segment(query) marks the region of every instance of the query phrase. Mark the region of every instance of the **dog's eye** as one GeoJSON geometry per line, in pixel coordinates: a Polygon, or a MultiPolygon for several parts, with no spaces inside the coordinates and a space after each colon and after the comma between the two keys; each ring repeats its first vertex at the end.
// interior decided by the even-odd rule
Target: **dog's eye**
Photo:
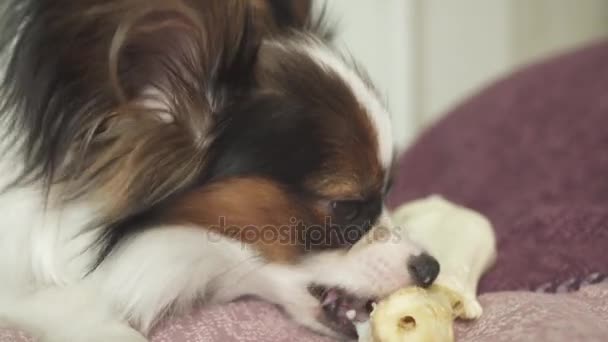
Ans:
{"type": "Polygon", "coordinates": [[[359,201],[351,200],[346,201],[335,201],[331,202],[332,216],[338,220],[342,222],[350,222],[356,219],[360,214],[362,209],[363,203],[359,201]]]}

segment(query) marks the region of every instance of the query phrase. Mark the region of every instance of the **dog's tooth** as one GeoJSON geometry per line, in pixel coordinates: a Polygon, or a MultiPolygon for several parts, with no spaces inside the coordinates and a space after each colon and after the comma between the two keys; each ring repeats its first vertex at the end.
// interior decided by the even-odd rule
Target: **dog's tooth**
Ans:
{"type": "Polygon", "coordinates": [[[345,316],[351,321],[355,319],[357,315],[357,311],[353,309],[346,311],[345,316]]]}

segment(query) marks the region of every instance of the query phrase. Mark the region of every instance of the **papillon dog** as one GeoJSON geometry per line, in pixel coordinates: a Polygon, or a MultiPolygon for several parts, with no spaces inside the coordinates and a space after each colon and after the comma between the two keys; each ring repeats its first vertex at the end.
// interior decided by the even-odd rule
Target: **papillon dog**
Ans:
{"type": "Polygon", "coordinates": [[[221,303],[252,295],[275,304],[295,321],[317,332],[339,338],[356,338],[353,322],[366,319],[372,302],[405,285],[430,286],[440,270],[436,260],[392,226],[383,200],[389,189],[394,156],[391,119],[377,91],[361,68],[332,44],[332,30],[314,14],[309,0],[3,0],[0,12],[0,324],[22,328],[41,341],[144,341],[151,328],[166,315],[185,311],[199,303],[221,303]]]}

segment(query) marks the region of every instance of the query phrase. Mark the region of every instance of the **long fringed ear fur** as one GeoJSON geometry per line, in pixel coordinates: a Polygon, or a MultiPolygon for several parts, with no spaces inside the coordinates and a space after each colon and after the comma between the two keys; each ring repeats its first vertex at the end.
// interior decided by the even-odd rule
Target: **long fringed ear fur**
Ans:
{"type": "Polygon", "coordinates": [[[199,10],[184,5],[154,8],[141,13],[119,28],[111,43],[109,65],[112,88],[120,100],[119,105],[105,123],[105,136],[114,139],[101,160],[98,154],[85,170],[91,175],[101,171],[109,164],[116,164],[115,172],[103,182],[104,194],[120,194],[122,189],[130,189],[118,204],[117,212],[124,212],[125,206],[144,209],[196,181],[204,167],[209,148],[217,132],[223,106],[231,99],[247,91],[257,48],[257,42],[252,29],[251,13],[237,1],[215,2],[199,10]],[[128,156],[117,161],[116,156],[128,156]]]}
{"type": "Polygon", "coordinates": [[[194,182],[204,168],[207,154],[224,104],[247,90],[258,46],[248,3],[240,0],[205,1],[183,0],[130,0],[120,1],[90,0],[12,0],[6,15],[19,15],[22,21],[12,20],[20,31],[3,85],[7,100],[2,106],[13,108],[14,117],[8,118],[17,130],[25,134],[21,147],[25,156],[25,167],[20,182],[43,181],[53,195],[63,199],[81,198],[84,193],[102,201],[105,217],[121,219],[142,211],[194,182]]]}

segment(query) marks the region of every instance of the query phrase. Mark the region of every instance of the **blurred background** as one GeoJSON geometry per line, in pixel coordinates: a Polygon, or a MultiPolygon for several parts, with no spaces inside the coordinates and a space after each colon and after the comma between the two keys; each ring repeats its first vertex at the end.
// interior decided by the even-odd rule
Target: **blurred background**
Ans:
{"type": "Polygon", "coordinates": [[[406,147],[419,132],[460,101],[494,80],[525,65],[608,37],[608,0],[360,0],[326,0],[329,17],[338,25],[338,41],[366,67],[375,83],[385,96],[394,121],[396,143],[401,148],[406,147]]]}

